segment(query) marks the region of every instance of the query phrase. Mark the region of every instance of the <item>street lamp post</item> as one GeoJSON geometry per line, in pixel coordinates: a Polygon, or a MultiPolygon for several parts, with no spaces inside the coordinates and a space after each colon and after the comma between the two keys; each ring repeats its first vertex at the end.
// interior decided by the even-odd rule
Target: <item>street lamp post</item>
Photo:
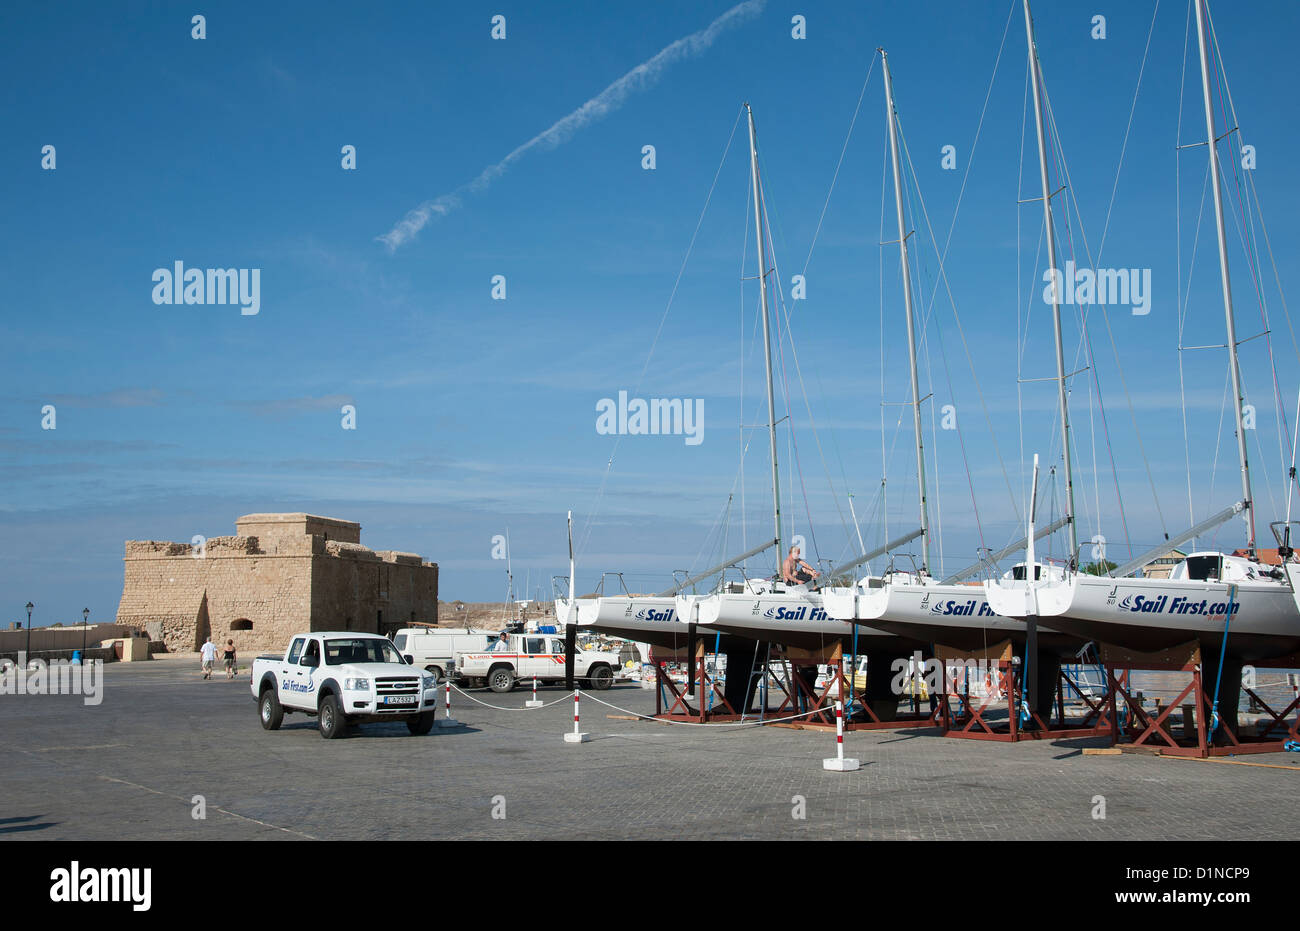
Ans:
{"type": "Polygon", "coordinates": [[[31,617],[34,606],[33,603],[29,601],[26,605],[27,617],[26,655],[26,661],[30,662],[31,617]]]}
{"type": "Polygon", "coordinates": [[[83,665],[86,661],[86,649],[87,637],[88,619],[90,612],[89,608],[83,608],[83,648],[81,658],[83,665]]]}

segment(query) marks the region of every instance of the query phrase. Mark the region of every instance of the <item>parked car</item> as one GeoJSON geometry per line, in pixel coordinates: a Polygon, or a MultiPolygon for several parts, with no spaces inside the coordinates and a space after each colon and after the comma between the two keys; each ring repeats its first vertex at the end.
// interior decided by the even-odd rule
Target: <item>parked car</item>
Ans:
{"type": "MultiPolygon", "coordinates": [[[[525,634],[509,634],[507,648],[458,654],[452,676],[471,685],[485,684],[496,692],[508,692],[520,681],[530,682],[535,676],[541,682],[564,681],[566,668],[564,636],[556,634],[525,634]]],[[[578,650],[575,654],[574,675],[594,689],[608,689],[613,683],[615,670],[619,668],[618,654],[600,651],[578,650]]]]}
{"type": "Polygon", "coordinates": [[[349,726],[378,721],[404,721],[412,735],[427,735],[435,722],[437,686],[434,676],[406,662],[387,638],[373,634],[350,632],[312,632],[295,635],[285,655],[259,655],[253,662],[251,684],[263,728],[278,730],[285,714],[302,713],[316,716],[321,736],[328,739],[344,737],[349,726]]]}

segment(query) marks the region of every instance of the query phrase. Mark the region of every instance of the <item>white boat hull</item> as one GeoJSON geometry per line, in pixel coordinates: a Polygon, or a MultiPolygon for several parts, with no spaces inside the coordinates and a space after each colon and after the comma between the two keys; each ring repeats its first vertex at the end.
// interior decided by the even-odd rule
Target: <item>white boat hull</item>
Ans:
{"type": "MultiPolygon", "coordinates": [[[[985,583],[990,605],[999,612],[1026,617],[1037,615],[1055,628],[1101,643],[1136,651],[1153,652],[1195,641],[1216,654],[1222,646],[1229,602],[1228,582],[1173,579],[1109,578],[1077,574],[1062,580],[1037,582],[1030,589],[1023,581],[993,581],[985,583]]],[[[1227,624],[1227,655],[1246,662],[1281,657],[1300,650],[1300,610],[1292,587],[1277,581],[1237,581],[1231,620],[1227,624]]]]}
{"type": "Polygon", "coordinates": [[[684,649],[687,645],[688,626],[678,620],[673,597],[658,596],[601,596],[603,597],[574,599],[571,617],[568,599],[556,599],[555,606],[557,619],[583,628],[665,648],[684,649]]]}
{"type": "MultiPolygon", "coordinates": [[[[678,616],[689,622],[694,620],[700,631],[713,630],[752,639],[810,648],[826,645],[831,639],[851,644],[855,635],[853,623],[828,616],[821,593],[793,587],[781,592],[741,593],[717,593],[705,596],[679,596],[677,600],[678,616]]],[[[882,630],[859,628],[856,633],[859,651],[897,646],[909,648],[915,644],[903,644],[898,636],[882,630]]]]}
{"type": "MultiPolygon", "coordinates": [[[[892,581],[873,588],[839,589],[825,594],[825,606],[830,616],[903,636],[962,650],[977,650],[1008,639],[1020,645],[1027,640],[1028,630],[1024,620],[999,614],[990,605],[983,586],[952,584],[892,581]]],[[[1038,627],[1038,647],[1071,656],[1083,645],[1080,638],[1043,627],[1038,627]]]]}
{"type": "MultiPolygon", "coordinates": [[[[662,622],[672,622],[677,620],[674,597],[669,596],[604,596],[596,598],[575,599],[578,625],[587,625],[601,623],[621,623],[627,621],[662,622]]],[[[561,602],[557,602],[557,616],[561,616],[558,609],[561,602]]]]}

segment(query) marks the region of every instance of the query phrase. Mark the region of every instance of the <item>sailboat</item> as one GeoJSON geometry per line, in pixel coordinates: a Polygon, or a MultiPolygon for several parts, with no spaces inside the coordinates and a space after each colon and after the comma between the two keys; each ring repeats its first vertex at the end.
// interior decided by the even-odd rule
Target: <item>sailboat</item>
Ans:
{"type": "MultiPolygon", "coordinates": [[[[1211,92],[1206,0],[1194,0],[1195,5],[1207,144],[1215,210],[1219,263],[1242,490],[1242,499],[1172,539],[1099,577],[1083,573],[1072,562],[1059,577],[991,580],[985,583],[989,604],[1001,614],[1028,619],[1042,618],[1056,628],[1127,650],[1156,651],[1196,642],[1206,657],[1222,656],[1220,681],[1234,694],[1239,686],[1241,664],[1283,657],[1300,650],[1300,612],[1292,583],[1281,569],[1262,566],[1255,556],[1254,509],[1243,412],[1244,402],[1228,261],[1215,120],[1211,92]],[[1168,551],[1236,517],[1245,517],[1248,528],[1247,558],[1212,552],[1195,552],[1175,565],[1168,579],[1129,577],[1131,573],[1168,551]]],[[[1039,147],[1043,146],[1038,61],[1026,0],[1026,20],[1029,25],[1035,96],[1039,114],[1039,147]]],[[[1050,267],[1055,267],[1050,213],[1047,228],[1050,267]]],[[[1068,494],[1070,452],[1067,426],[1064,443],[1068,494]]],[[[1073,525],[1070,526],[1071,553],[1076,552],[1073,525]]],[[[1069,424],[1062,396],[1062,423],[1069,424]]],[[[1236,701],[1229,695],[1225,707],[1236,708],[1236,701]]],[[[1059,359],[1060,341],[1058,321],[1057,350],[1059,359]]]]}
{"type": "MultiPolygon", "coordinates": [[[[707,595],[677,594],[676,611],[682,620],[708,630],[755,640],[808,648],[822,647],[832,640],[849,641],[855,636],[852,624],[827,615],[821,592],[810,583],[789,584],[778,575],[771,579],[746,579],[739,584],[720,581],[718,589],[707,595]]],[[[769,275],[761,179],[759,172],[756,129],[752,108],[747,104],[753,198],[756,227],[760,298],[764,343],[773,512],[774,540],[778,561],[782,554],[782,536],[770,317],[767,279],[769,275]]],[[[888,640],[902,655],[916,645],[879,631],[864,631],[868,639],[882,645],[888,640]]]]}
{"type": "Polygon", "coordinates": [[[555,613],[558,624],[576,626],[638,642],[673,649],[683,648],[688,642],[689,628],[677,618],[673,594],[606,596],[602,594],[589,598],[575,597],[575,559],[573,546],[572,511],[568,515],[568,534],[570,571],[567,579],[567,595],[557,594],[555,598],[555,613]]]}
{"type": "MultiPolygon", "coordinates": [[[[1009,640],[1021,646],[1030,638],[1025,621],[996,614],[989,604],[983,587],[962,582],[989,563],[987,559],[940,581],[930,575],[930,527],[912,287],[898,139],[898,119],[887,52],[880,48],[894,187],[907,339],[918,490],[919,529],[886,545],[882,550],[894,549],[920,537],[922,554],[921,564],[910,571],[890,571],[879,577],[867,576],[851,587],[828,588],[823,595],[825,612],[832,617],[853,621],[867,629],[875,629],[968,652],[1009,640]]],[[[1063,655],[1074,656],[1083,644],[1077,637],[1041,629],[1037,648],[1053,648],[1063,655]]],[[[1023,540],[992,556],[992,562],[1026,544],[1023,540]]],[[[1036,572],[1051,571],[1048,567],[1036,566],[1036,572]]]]}
{"type": "MultiPolygon", "coordinates": [[[[779,562],[782,552],[782,539],[770,314],[767,289],[767,240],[757,154],[757,136],[752,108],[746,103],[758,254],[764,344],[773,512],[773,536],[752,549],[686,579],[667,590],[653,595],[622,594],[575,598],[571,514],[570,519],[570,571],[567,595],[556,596],[556,618],[589,630],[602,632],[663,648],[680,658],[702,638],[712,638],[715,652],[738,657],[733,669],[758,662],[760,644],[773,643],[809,650],[858,641],[858,654],[865,654],[876,667],[888,669],[892,658],[909,655],[923,644],[882,631],[861,628],[826,615],[820,591],[808,584],[790,585],[777,578],[748,578],[740,583],[725,582],[725,572],[773,548],[779,562]],[[686,594],[695,584],[719,575],[719,587],[709,595],[686,594]]],[[[748,707],[754,676],[734,675],[725,680],[726,700],[733,708],[748,707]]],[[[866,698],[882,700],[877,713],[888,716],[897,707],[897,697],[888,695],[889,676],[879,676],[866,698]]]]}

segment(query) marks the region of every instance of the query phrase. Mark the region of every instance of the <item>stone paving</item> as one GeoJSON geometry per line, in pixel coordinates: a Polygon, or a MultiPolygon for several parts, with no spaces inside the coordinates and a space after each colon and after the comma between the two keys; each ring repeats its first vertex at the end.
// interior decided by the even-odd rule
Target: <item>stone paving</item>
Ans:
{"type": "MultiPolygon", "coordinates": [[[[1299,753],[1259,754],[1238,759],[1265,766],[1150,758],[1144,755],[1084,756],[1080,750],[1104,740],[1005,743],[944,739],[928,728],[846,734],[846,753],[864,763],[855,773],[825,773],[821,761],[835,751],[833,734],[768,727],[719,730],[610,719],[611,710],[583,697],[583,729],[592,736],[587,744],[566,744],[561,735],[572,728],[571,701],[530,712],[491,710],[454,694],[453,714],[467,726],[412,738],[401,724],[364,725],[346,740],[323,741],[312,718],[291,714],[278,733],[261,729],[247,679],[203,681],[188,658],[106,666],[102,705],[87,707],[79,696],[0,696],[0,744],[7,758],[0,779],[0,837],[43,839],[748,839],[1290,839],[1300,835],[1300,812],[1290,798],[1300,787],[1299,753]],[[1099,796],[1104,797],[1105,819],[1095,818],[1099,796]],[[194,818],[201,795],[207,817],[194,818]]],[[[632,683],[593,696],[642,714],[653,710],[653,692],[632,683]]],[[[522,689],[512,694],[472,693],[481,700],[521,709],[530,694],[522,689]]],[[[565,697],[563,689],[550,686],[539,693],[547,702],[565,697]]]]}

